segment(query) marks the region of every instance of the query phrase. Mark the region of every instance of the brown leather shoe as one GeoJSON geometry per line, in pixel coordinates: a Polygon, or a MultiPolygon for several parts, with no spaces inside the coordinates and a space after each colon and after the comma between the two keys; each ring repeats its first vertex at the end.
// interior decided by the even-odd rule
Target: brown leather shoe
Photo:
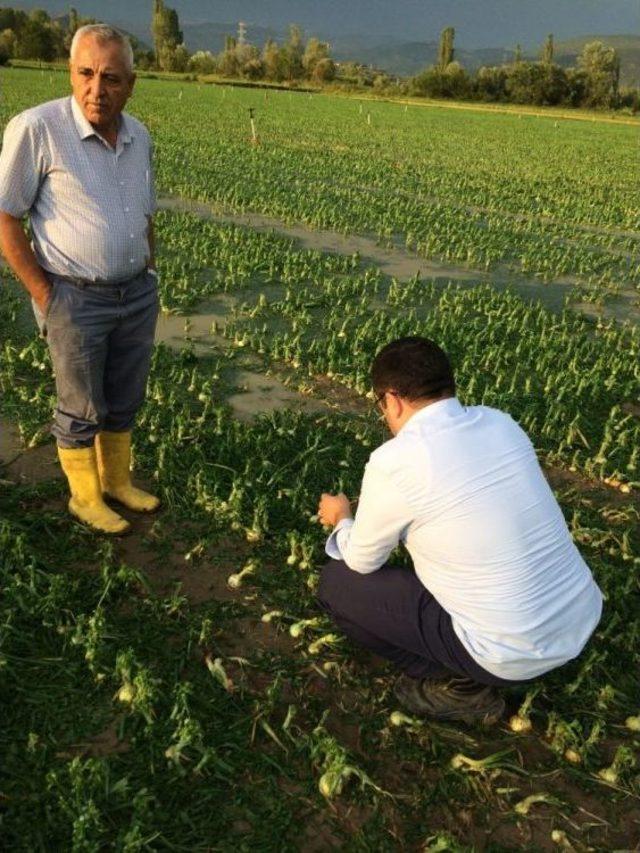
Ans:
{"type": "Polygon", "coordinates": [[[477,683],[471,679],[452,675],[445,679],[414,679],[402,674],[393,686],[395,695],[403,707],[415,715],[432,717],[437,719],[489,725],[498,721],[504,712],[505,704],[503,699],[494,688],[477,683]]]}

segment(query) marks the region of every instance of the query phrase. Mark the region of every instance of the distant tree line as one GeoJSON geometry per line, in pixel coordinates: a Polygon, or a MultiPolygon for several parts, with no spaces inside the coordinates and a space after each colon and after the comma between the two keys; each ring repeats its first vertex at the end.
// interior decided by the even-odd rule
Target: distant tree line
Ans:
{"type": "Polygon", "coordinates": [[[524,60],[519,45],[510,61],[498,66],[482,67],[474,74],[468,73],[454,57],[454,29],[450,27],[442,31],[437,63],[411,79],[408,88],[411,94],[437,98],[469,99],[535,105],[563,105],[575,107],[610,108],[631,107],[636,113],[640,108],[638,90],[622,90],[620,86],[620,59],[615,49],[597,40],[586,44],[578,57],[576,67],[565,68],[554,62],[554,40],[551,34],[546,39],[537,61],[524,60]]]}
{"type": "MultiPolygon", "coordinates": [[[[5,64],[12,59],[35,60],[50,62],[67,59],[73,36],[78,28],[88,23],[95,23],[95,19],[80,16],[74,8],[70,8],[69,14],[53,20],[46,11],[37,9],[28,13],[18,9],[0,7],[0,65],[5,64]]],[[[135,37],[130,37],[135,55],[141,52],[140,44],[135,37]]]]}
{"type": "MultiPolygon", "coordinates": [[[[305,39],[300,28],[294,25],[290,26],[287,40],[281,44],[269,39],[261,49],[248,42],[242,24],[237,36],[228,36],[222,52],[198,51],[191,54],[185,46],[177,12],[160,0],[153,0],[151,24],[153,50],[145,49],[135,37],[130,36],[134,52],[136,66],[141,69],[191,73],[200,75],[217,74],[225,77],[293,83],[306,80],[321,83],[332,81],[336,76],[336,64],[330,55],[328,44],[315,38],[305,39]]],[[[71,8],[69,14],[55,19],[43,10],[35,10],[29,13],[12,8],[0,7],[0,64],[5,64],[12,59],[35,60],[51,62],[68,58],[71,41],[76,30],[85,23],[93,23],[94,19],[80,17],[75,9],[71,8]]]]}
{"type": "Polygon", "coordinates": [[[190,72],[201,75],[216,74],[229,78],[243,78],[249,80],[266,80],[290,83],[303,80],[308,80],[320,83],[333,80],[336,75],[336,66],[329,54],[328,44],[315,38],[305,41],[302,31],[295,25],[290,26],[287,40],[281,45],[270,39],[261,49],[247,42],[244,25],[240,24],[237,36],[227,36],[223,50],[216,54],[203,50],[190,54],[184,44],[176,11],[165,6],[163,0],[154,0],[152,27],[155,54],[148,61],[148,67],[154,66],[163,71],[190,72]]]}
{"type": "MultiPolygon", "coordinates": [[[[281,44],[269,39],[261,49],[247,42],[245,25],[240,24],[236,36],[227,36],[223,50],[218,53],[201,50],[191,54],[185,46],[177,12],[165,5],[164,0],[153,0],[151,27],[154,48],[150,50],[131,37],[137,67],[142,69],[280,82],[292,84],[302,81],[369,87],[392,94],[537,105],[558,105],[593,108],[628,108],[635,112],[640,111],[640,94],[637,89],[620,88],[620,59],[615,49],[597,40],[586,44],[573,67],[565,68],[555,62],[554,36],[548,35],[537,61],[523,58],[521,47],[517,46],[510,60],[500,65],[483,67],[474,73],[468,72],[455,58],[455,30],[451,26],[442,30],[436,63],[408,80],[394,80],[382,71],[350,62],[337,64],[331,56],[328,44],[315,38],[305,39],[299,27],[291,24],[287,39],[281,44]]],[[[94,20],[81,17],[73,7],[66,16],[53,19],[44,10],[24,11],[0,6],[0,65],[14,59],[53,61],[67,58],[72,38],[77,28],[94,20]]]]}

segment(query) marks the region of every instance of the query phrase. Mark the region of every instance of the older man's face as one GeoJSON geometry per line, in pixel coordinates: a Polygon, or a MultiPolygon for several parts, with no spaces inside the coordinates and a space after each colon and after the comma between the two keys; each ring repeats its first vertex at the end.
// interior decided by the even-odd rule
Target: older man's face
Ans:
{"type": "Polygon", "coordinates": [[[116,42],[102,43],[89,34],[79,42],[74,58],[70,61],[71,81],[73,94],[87,120],[101,133],[108,133],[117,128],[119,116],[132,92],[136,76],[129,70],[122,47],[116,42]]]}

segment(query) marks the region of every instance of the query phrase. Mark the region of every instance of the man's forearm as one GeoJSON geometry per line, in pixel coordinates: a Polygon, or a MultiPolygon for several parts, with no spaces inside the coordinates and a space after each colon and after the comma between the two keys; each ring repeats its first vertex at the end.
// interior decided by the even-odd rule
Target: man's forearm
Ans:
{"type": "Polygon", "coordinates": [[[0,249],[9,266],[39,306],[45,308],[50,296],[51,286],[36,258],[23,228],[21,221],[4,212],[0,211],[0,249]]]}

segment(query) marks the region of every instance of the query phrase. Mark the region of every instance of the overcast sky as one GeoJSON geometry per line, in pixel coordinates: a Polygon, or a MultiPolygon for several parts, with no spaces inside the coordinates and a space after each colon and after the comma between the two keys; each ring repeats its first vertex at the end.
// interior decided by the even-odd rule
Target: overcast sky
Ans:
{"type": "MultiPolygon", "coordinates": [[[[168,5],[178,10],[182,22],[210,22],[234,23],[241,19],[251,24],[281,29],[291,22],[299,23],[311,34],[330,36],[360,33],[418,41],[433,41],[444,26],[456,26],[458,43],[468,47],[538,44],[549,31],[561,39],[577,35],[640,33],[640,0],[169,0],[168,5]]],[[[15,0],[2,0],[2,5],[27,9],[43,8],[52,13],[65,13],[72,4],[81,13],[119,24],[141,35],[148,29],[152,0],[15,0]]]]}

